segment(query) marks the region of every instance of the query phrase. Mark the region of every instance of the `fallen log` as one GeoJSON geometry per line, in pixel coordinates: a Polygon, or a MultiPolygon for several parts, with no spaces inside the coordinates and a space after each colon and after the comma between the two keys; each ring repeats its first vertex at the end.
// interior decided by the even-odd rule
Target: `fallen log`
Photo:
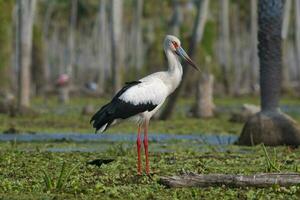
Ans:
{"type": "Polygon", "coordinates": [[[191,173],[186,175],[167,177],[161,177],[159,183],[171,188],[188,187],[198,187],[221,186],[223,185],[231,187],[270,187],[274,185],[285,186],[290,186],[300,184],[300,173],[263,173],[251,175],[246,175],[224,174],[195,174],[191,173]]]}

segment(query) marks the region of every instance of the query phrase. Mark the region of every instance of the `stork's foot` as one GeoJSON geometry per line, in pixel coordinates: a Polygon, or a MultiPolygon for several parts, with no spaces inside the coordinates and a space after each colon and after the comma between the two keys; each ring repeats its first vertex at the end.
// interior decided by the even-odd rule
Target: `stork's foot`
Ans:
{"type": "Polygon", "coordinates": [[[143,172],[145,173],[137,173],[136,176],[140,177],[144,176],[151,177],[156,173],[148,172],[150,173],[143,172]]]}

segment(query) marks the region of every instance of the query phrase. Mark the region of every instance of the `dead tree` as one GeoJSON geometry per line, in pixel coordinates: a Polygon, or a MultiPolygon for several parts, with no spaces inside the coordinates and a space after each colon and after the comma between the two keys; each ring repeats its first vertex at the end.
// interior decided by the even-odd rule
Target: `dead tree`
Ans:
{"type": "Polygon", "coordinates": [[[256,87],[258,71],[258,67],[259,63],[258,59],[257,40],[257,29],[258,31],[257,24],[257,0],[252,0],[250,1],[251,5],[251,53],[249,63],[251,63],[250,66],[250,78],[249,85],[250,91],[255,92],[256,92],[256,87]]]}
{"type": "MultiPolygon", "coordinates": [[[[193,58],[195,54],[197,45],[202,39],[203,34],[205,25],[206,23],[207,13],[209,4],[209,0],[198,0],[196,4],[197,9],[197,13],[193,28],[192,36],[189,45],[188,55],[189,54],[191,58],[193,58]]],[[[187,76],[189,69],[188,65],[187,67],[185,62],[184,64],[183,62],[183,73],[182,82],[172,95],[170,96],[165,108],[160,116],[160,119],[165,120],[171,117],[171,116],[176,104],[176,102],[185,83],[188,76],[187,76]]]]}
{"type": "Polygon", "coordinates": [[[106,0],[101,0],[99,6],[98,23],[96,23],[98,35],[98,41],[97,45],[98,53],[98,62],[97,64],[99,67],[98,82],[100,95],[104,93],[105,85],[105,69],[106,65],[108,65],[107,61],[107,57],[109,57],[107,53],[107,28],[106,9],[106,0]]]}
{"type": "Polygon", "coordinates": [[[122,28],[123,6],[123,0],[111,0],[111,46],[112,64],[111,62],[112,70],[112,74],[113,92],[114,94],[121,88],[122,84],[122,75],[123,61],[123,57],[122,52],[123,54],[122,28]]]}
{"type": "Polygon", "coordinates": [[[69,63],[68,63],[66,71],[67,73],[71,78],[72,79],[74,75],[73,73],[74,73],[75,55],[75,34],[76,28],[77,14],[78,0],[72,0],[71,3],[71,7],[70,24],[70,28],[68,40],[69,59],[69,63]]]}
{"type": "Polygon", "coordinates": [[[231,94],[230,75],[231,62],[230,55],[231,49],[230,45],[230,41],[229,16],[229,0],[220,0],[221,7],[220,14],[220,22],[221,20],[220,29],[220,51],[219,56],[220,60],[220,64],[222,72],[222,80],[224,88],[226,94],[231,94]]]}
{"type": "Polygon", "coordinates": [[[263,143],[267,145],[300,145],[300,128],[296,122],[288,116],[282,113],[279,108],[279,102],[281,86],[282,66],[282,46],[281,44],[282,40],[281,35],[283,11],[283,0],[259,0],[258,9],[258,22],[259,26],[258,33],[258,43],[260,70],[261,105],[261,112],[260,112],[249,119],[245,124],[240,137],[237,143],[243,145],[250,145],[263,143]]]}
{"type": "MultiPolygon", "coordinates": [[[[71,3],[70,25],[68,41],[68,46],[69,58],[68,63],[66,67],[66,74],[70,79],[68,84],[59,85],[58,90],[59,95],[58,98],[60,103],[68,103],[70,98],[69,96],[71,83],[74,83],[74,80],[77,79],[75,72],[74,74],[75,64],[75,37],[76,27],[78,4],[78,0],[72,0],[71,3]]],[[[64,76],[61,73],[60,76],[64,76]]]]}
{"type": "Polygon", "coordinates": [[[19,110],[30,106],[30,69],[31,61],[32,43],[33,23],[36,4],[36,0],[17,0],[18,12],[18,17],[17,36],[18,40],[17,51],[17,56],[19,72],[18,77],[18,106],[19,110]]]}
{"type": "Polygon", "coordinates": [[[50,82],[51,73],[50,69],[49,54],[49,46],[48,48],[49,40],[49,30],[51,22],[51,18],[53,13],[55,9],[55,2],[53,1],[49,1],[51,2],[48,2],[46,6],[47,6],[43,22],[43,29],[42,38],[44,46],[43,53],[45,54],[43,55],[44,59],[43,65],[45,77],[44,81],[44,85],[43,92],[44,92],[49,88],[50,82]]]}
{"type": "Polygon", "coordinates": [[[205,72],[200,75],[199,81],[198,79],[196,98],[196,107],[194,115],[197,117],[206,118],[213,117],[214,113],[215,106],[213,102],[213,90],[214,76],[209,73],[205,72]]]}
{"type": "Polygon", "coordinates": [[[32,93],[35,95],[41,95],[43,92],[45,88],[46,83],[47,83],[45,66],[44,63],[44,48],[45,50],[44,45],[42,37],[42,32],[39,26],[34,26],[33,34],[32,49],[32,58],[31,67],[32,93]]]}
{"type": "Polygon", "coordinates": [[[143,7],[143,0],[135,0],[135,13],[133,25],[134,35],[134,39],[133,44],[134,42],[133,55],[132,53],[135,69],[141,69],[143,65],[143,57],[144,57],[143,53],[143,49],[142,30],[141,23],[142,19],[143,7]]]}
{"type": "Polygon", "coordinates": [[[13,7],[13,1],[0,1],[0,14],[1,12],[0,19],[1,28],[0,31],[0,42],[1,46],[0,51],[0,94],[8,94],[12,85],[12,79],[13,77],[11,72],[10,61],[10,56],[12,52],[12,30],[11,26],[15,20],[15,13],[13,7]],[[14,13],[13,18],[12,20],[11,12],[12,13],[14,13]]]}
{"type": "Polygon", "coordinates": [[[295,20],[295,39],[297,60],[297,75],[298,81],[300,78],[300,1],[295,0],[296,19],[295,20]]]}
{"type": "Polygon", "coordinates": [[[284,7],[283,20],[282,30],[281,34],[283,41],[283,80],[282,87],[283,85],[283,90],[290,90],[291,86],[290,83],[289,68],[287,56],[287,49],[289,48],[288,43],[288,35],[290,20],[291,16],[292,0],[286,0],[285,3],[284,7]]]}
{"type": "Polygon", "coordinates": [[[232,33],[232,37],[233,39],[231,40],[232,44],[232,51],[230,56],[232,57],[232,72],[234,75],[231,80],[232,82],[232,94],[236,96],[237,96],[241,95],[243,86],[242,83],[247,83],[248,81],[246,77],[243,77],[243,72],[245,67],[243,62],[243,58],[246,51],[246,49],[242,47],[245,39],[243,27],[240,22],[240,5],[235,3],[232,7],[232,22],[233,26],[231,33],[232,33]]]}
{"type": "Polygon", "coordinates": [[[179,0],[175,0],[171,1],[173,2],[173,13],[170,24],[170,28],[169,32],[174,35],[178,37],[179,37],[180,33],[181,16],[180,5],[180,4],[179,0]]]}

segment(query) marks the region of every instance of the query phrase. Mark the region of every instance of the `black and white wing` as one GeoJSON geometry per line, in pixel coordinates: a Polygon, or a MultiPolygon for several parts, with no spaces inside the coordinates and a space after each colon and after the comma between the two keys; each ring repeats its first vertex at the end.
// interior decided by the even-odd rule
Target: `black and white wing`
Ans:
{"type": "Polygon", "coordinates": [[[146,78],[136,81],[128,83],[117,93],[110,103],[105,105],[91,118],[91,122],[93,122],[93,126],[96,130],[96,133],[99,129],[102,133],[109,127],[114,120],[119,119],[126,119],[134,116],[140,113],[147,111],[151,111],[159,105],[162,104],[168,95],[168,90],[166,86],[161,79],[154,77],[146,77],[146,78]]]}

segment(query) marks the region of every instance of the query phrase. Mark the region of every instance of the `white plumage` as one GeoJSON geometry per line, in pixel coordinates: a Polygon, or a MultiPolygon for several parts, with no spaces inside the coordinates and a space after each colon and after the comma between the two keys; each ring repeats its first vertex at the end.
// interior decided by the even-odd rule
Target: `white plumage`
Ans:
{"type": "Polygon", "coordinates": [[[134,86],[133,86],[124,92],[119,98],[120,99],[128,103],[132,103],[134,105],[145,104],[150,103],[158,105],[162,103],[165,100],[169,93],[168,88],[161,79],[153,74],[151,77],[151,75],[139,80],[141,83],[134,86]]]}
{"type": "Polygon", "coordinates": [[[138,173],[141,174],[140,147],[141,145],[140,130],[142,126],[144,129],[144,145],[146,157],[146,171],[149,175],[148,146],[148,125],[151,118],[159,109],[162,105],[167,97],[177,88],[181,81],[183,71],[178,56],[182,57],[184,59],[195,68],[198,69],[182,48],[179,39],[174,36],[167,35],[164,41],[164,49],[168,62],[168,70],[151,74],[137,81],[127,83],[115,96],[110,103],[105,105],[92,117],[91,122],[93,122],[93,127],[103,132],[111,125],[125,119],[133,119],[137,121],[139,126],[137,139],[138,157],[138,173]]]}

